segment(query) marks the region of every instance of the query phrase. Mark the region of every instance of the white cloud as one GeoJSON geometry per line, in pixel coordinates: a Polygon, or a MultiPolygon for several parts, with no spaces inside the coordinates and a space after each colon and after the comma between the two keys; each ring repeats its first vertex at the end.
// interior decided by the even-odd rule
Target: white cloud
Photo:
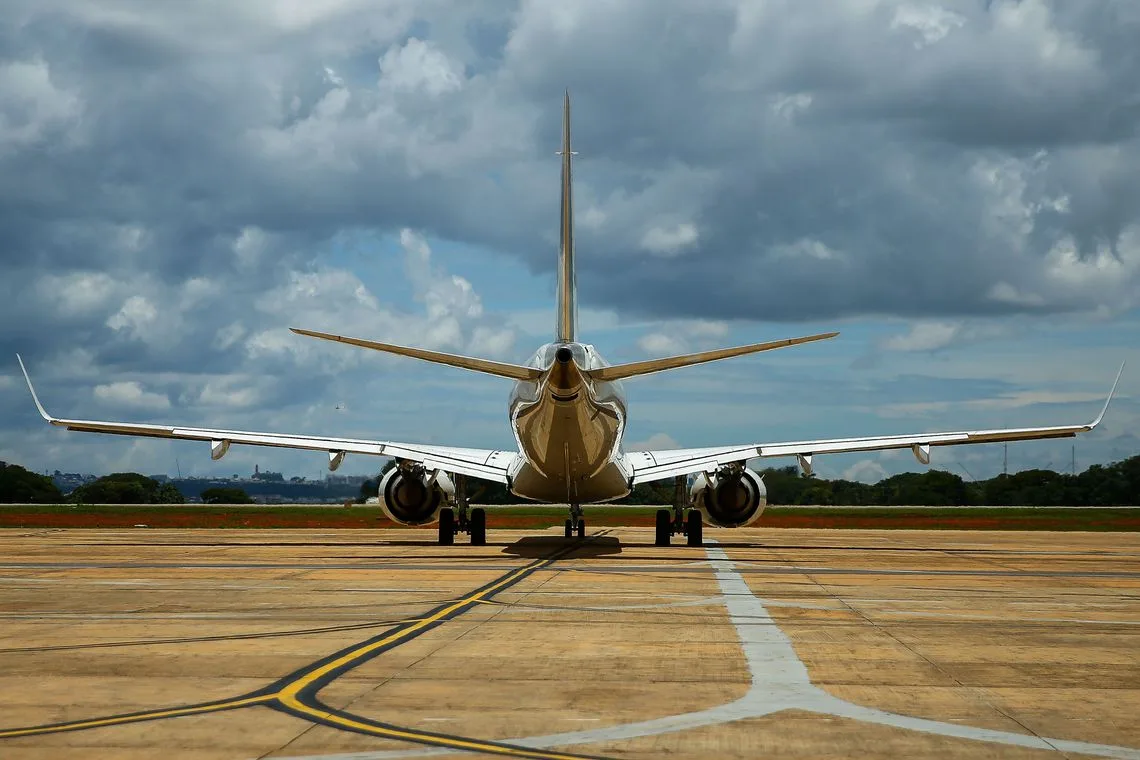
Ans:
{"type": "Polygon", "coordinates": [[[881,343],[884,349],[892,351],[930,351],[945,347],[951,344],[961,331],[962,327],[961,323],[933,322],[920,322],[912,324],[907,333],[890,337],[881,343]]]}
{"type": "Polygon", "coordinates": [[[400,235],[400,240],[405,252],[405,263],[409,278],[415,290],[416,298],[425,304],[429,320],[439,320],[450,317],[465,321],[477,319],[483,315],[482,303],[469,281],[458,275],[449,275],[431,262],[431,250],[423,236],[409,229],[402,229],[400,235]]]}
{"type": "Polygon", "coordinates": [[[209,380],[203,386],[196,400],[197,404],[207,407],[220,407],[232,409],[253,407],[262,401],[262,393],[260,389],[246,382],[246,379],[240,376],[233,376],[209,380]]]}
{"type": "Polygon", "coordinates": [[[887,477],[887,473],[880,463],[874,460],[869,459],[865,459],[858,462],[844,470],[841,477],[845,480],[867,483],[875,483],[887,477]]]}
{"type": "Polygon", "coordinates": [[[1024,293],[1009,283],[1002,281],[994,284],[987,293],[989,299],[997,302],[1023,306],[1045,306],[1045,300],[1041,295],[1034,293],[1024,293]]]}
{"type": "Polygon", "coordinates": [[[575,223],[586,229],[597,231],[603,226],[606,220],[606,214],[601,208],[592,205],[585,208],[585,210],[575,215],[575,223]]]}
{"type": "Polygon", "coordinates": [[[257,264],[267,247],[268,237],[263,229],[256,226],[245,226],[231,245],[240,267],[250,268],[257,264]]]}
{"type": "Polygon", "coordinates": [[[145,390],[139,382],[133,381],[121,381],[96,386],[93,391],[95,398],[101,402],[119,407],[152,410],[163,410],[170,408],[170,401],[166,395],[145,390]]]}
{"type": "Polygon", "coordinates": [[[650,436],[646,439],[638,441],[628,442],[623,445],[623,449],[628,452],[641,451],[656,451],[681,448],[680,444],[671,436],[661,431],[650,436]]]}
{"type": "Polygon", "coordinates": [[[69,140],[73,135],[70,129],[76,125],[82,112],[82,103],[77,95],[54,86],[49,64],[42,60],[0,62],[0,92],[4,93],[0,101],[0,154],[39,142],[47,138],[52,131],[63,129],[69,140]]]}
{"type": "Polygon", "coordinates": [[[821,241],[810,238],[803,238],[792,243],[779,244],[773,247],[772,252],[775,257],[795,259],[813,259],[821,261],[831,261],[843,258],[843,254],[829,247],[821,241]]]}
{"type": "Polygon", "coordinates": [[[420,91],[434,97],[459,90],[463,87],[462,70],[432,43],[411,37],[404,46],[390,48],[380,60],[381,84],[398,91],[420,91]]]}
{"type": "Polygon", "coordinates": [[[138,340],[148,341],[156,335],[159,319],[158,309],[145,296],[131,296],[123,304],[119,311],[106,320],[106,325],[114,330],[123,332],[138,340]]]}
{"type": "Polygon", "coordinates": [[[474,355],[487,358],[505,358],[510,355],[515,343],[516,335],[513,330],[484,326],[478,326],[473,330],[469,344],[469,350],[474,355]]]}
{"type": "Polygon", "coordinates": [[[914,48],[919,49],[942,40],[953,30],[962,27],[966,21],[965,17],[939,6],[905,4],[896,8],[891,24],[892,29],[904,28],[917,32],[922,38],[914,42],[914,48]]]}
{"type": "Polygon", "coordinates": [[[690,223],[682,223],[670,228],[664,227],[652,227],[643,236],[640,242],[640,246],[651,253],[668,258],[679,255],[696,244],[698,239],[698,231],[696,226],[690,223]]]}
{"type": "MultiPolygon", "coordinates": [[[[509,354],[517,332],[484,313],[481,299],[467,279],[450,273],[433,261],[431,249],[424,236],[406,228],[399,235],[404,254],[404,267],[414,300],[423,305],[423,314],[405,313],[381,302],[355,274],[343,269],[328,268],[309,272],[291,272],[286,283],[261,295],[256,302],[257,309],[272,318],[276,326],[251,331],[245,341],[248,357],[291,356],[298,361],[315,362],[342,370],[361,362],[368,353],[293,335],[284,328],[291,325],[428,348],[503,356],[509,354]]],[[[231,339],[233,330],[217,336],[218,340],[231,339]]],[[[399,284],[389,280],[388,288],[399,284]]]]}
{"type": "Polygon", "coordinates": [[[639,338],[637,344],[640,349],[647,354],[664,356],[685,353],[687,349],[687,343],[677,336],[663,333],[649,333],[639,338]]]}
{"type": "Polygon", "coordinates": [[[811,105],[813,101],[813,96],[809,93],[799,93],[785,94],[781,93],[774,100],[771,105],[772,111],[784,119],[791,120],[797,115],[807,110],[811,105]]]}
{"type": "Polygon", "coordinates": [[[979,398],[951,401],[947,400],[941,401],[896,403],[885,403],[876,407],[875,413],[883,417],[910,419],[917,417],[930,417],[934,415],[949,415],[967,410],[989,412],[1014,410],[1041,404],[1069,404],[1076,403],[1103,402],[1105,396],[1086,392],[1030,391],[1021,391],[988,398],[979,398]]]}
{"type": "Polygon", "coordinates": [[[135,253],[140,251],[151,242],[151,235],[145,226],[133,224],[120,225],[116,228],[114,236],[117,246],[126,251],[135,253]]]}
{"type": "Polygon", "coordinates": [[[342,77],[338,75],[336,71],[330,67],[324,66],[325,80],[336,87],[341,88],[345,87],[345,81],[342,77]]]}
{"type": "Polygon", "coordinates": [[[644,353],[659,356],[689,353],[697,347],[706,347],[720,343],[728,334],[729,330],[727,322],[712,320],[674,320],[664,324],[665,330],[659,329],[640,337],[636,343],[644,353]]]}
{"type": "Polygon", "coordinates": [[[246,328],[240,322],[235,322],[217,330],[213,344],[217,348],[221,350],[226,350],[240,342],[247,334],[246,328]]]}
{"type": "Polygon", "coordinates": [[[1009,324],[954,321],[916,321],[911,324],[907,332],[889,337],[879,343],[880,348],[888,351],[909,352],[930,352],[958,344],[996,339],[1010,334],[1011,328],[1009,324]]]}
{"type": "Polygon", "coordinates": [[[106,306],[118,289],[118,282],[104,272],[77,271],[62,275],[45,275],[36,285],[42,299],[59,309],[64,314],[73,315],[89,313],[106,306]]]}
{"type": "Polygon", "coordinates": [[[685,320],[681,325],[681,330],[689,336],[700,339],[709,338],[721,339],[727,336],[729,331],[729,326],[727,322],[715,320],[685,320]]]}
{"type": "Polygon", "coordinates": [[[203,277],[193,277],[183,283],[180,288],[179,309],[185,311],[192,310],[222,295],[224,291],[224,285],[219,281],[203,277]]]}

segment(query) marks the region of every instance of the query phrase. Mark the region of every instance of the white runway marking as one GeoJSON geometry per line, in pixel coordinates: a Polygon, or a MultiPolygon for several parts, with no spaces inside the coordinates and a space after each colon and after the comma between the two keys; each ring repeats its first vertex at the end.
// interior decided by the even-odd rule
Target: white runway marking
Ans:
{"type": "MultiPolygon", "coordinates": [[[[534,748],[549,748],[632,739],[728,723],[794,709],[944,736],[1030,748],[1130,760],[1140,760],[1140,749],[1042,737],[918,718],[859,705],[833,696],[811,683],[809,673],[788,639],[768,613],[763,602],[755,596],[724,551],[716,546],[708,546],[707,553],[731,620],[738,634],[751,676],[751,688],[741,699],[714,708],[628,724],[533,737],[505,739],[508,743],[534,748]],[[759,619],[769,625],[755,625],[759,619]]],[[[450,750],[397,750],[305,756],[293,760],[381,760],[449,754],[450,750]]]]}

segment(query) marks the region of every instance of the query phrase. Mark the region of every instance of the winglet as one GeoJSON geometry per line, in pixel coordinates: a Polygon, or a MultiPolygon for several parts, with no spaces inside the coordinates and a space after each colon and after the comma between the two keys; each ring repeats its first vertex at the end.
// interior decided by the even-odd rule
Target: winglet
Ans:
{"type": "Polygon", "coordinates": [[[26,369],[19,354],[17,354],[17,359],[34,402],[40,415],[48,422],[54,422],[54,418],[48,414],[39,400],[26,369]]]}
{"type": "Polygon", "coordinates": [[[1115,392],[1120,379],[1124,370],[1126,362],[1122,362],[1116,378],[1100,413],[1089,425],[1090,430],[1099,425],[1108,409],[1115,392]]]}

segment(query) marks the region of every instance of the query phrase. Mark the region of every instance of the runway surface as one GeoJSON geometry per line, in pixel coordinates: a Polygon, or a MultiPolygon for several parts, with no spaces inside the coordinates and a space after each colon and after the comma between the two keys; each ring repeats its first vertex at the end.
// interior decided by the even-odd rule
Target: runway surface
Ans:
{"type": "Polygon", "coordinates": [[[1140,534],[891,531],[707,530],[705,548],[653,547],[651,529],[601,529],[581,542],[550,533],[491,531],[489,547],[436,547],[430,531],[0,530],[0,758],[385,758],[482,754],[515,757],[1084,757],[1140,758],[1140,534]]]}

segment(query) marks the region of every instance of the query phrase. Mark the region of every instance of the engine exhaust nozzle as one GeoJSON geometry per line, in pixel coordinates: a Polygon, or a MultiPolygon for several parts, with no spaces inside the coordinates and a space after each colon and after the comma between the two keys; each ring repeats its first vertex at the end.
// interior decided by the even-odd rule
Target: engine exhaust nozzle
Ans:
{"type": "Polygon", "coordinates": [[[560,346],[555,351],[554,362],[550,369],[549,380],[549,388],[555,399],[559,401],[569,401],[575,398],[580,390],[583,380],[582,372],[575,361],[573,352],[569,346],[560,346]]]}

